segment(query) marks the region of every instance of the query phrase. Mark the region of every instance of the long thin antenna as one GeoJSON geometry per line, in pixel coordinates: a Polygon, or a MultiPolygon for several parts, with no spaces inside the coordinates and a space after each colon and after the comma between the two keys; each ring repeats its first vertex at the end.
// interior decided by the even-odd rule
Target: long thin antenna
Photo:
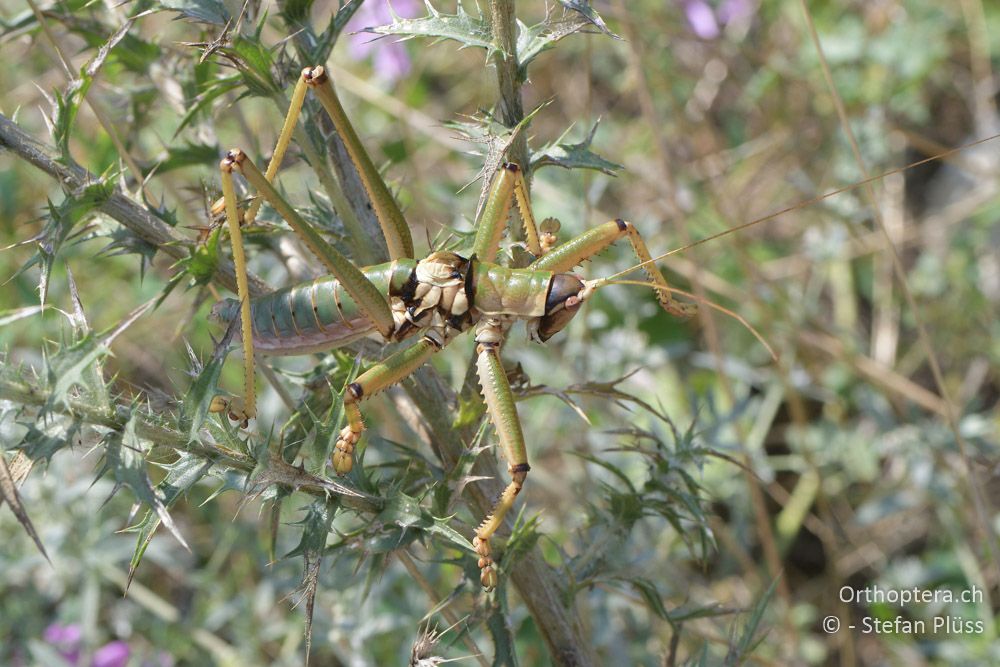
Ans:
{"type": "Polygon", "coordinates": [[[666,291],[673,295],[680,295],[714,309],[737,320],[762,344],[774,361],[778,362],[779,358],[772,347],[766,340],[747,320],[737,313],[705,298],[683,290],[649,282],[630,280],[613,280],[609,278],[604,278],[585,282],[594,291],[606,285],[635,285],[648,287],[660,291],[666,291]]]}
{"type": "Polygon", "coordinates": [[[922,165],[945,158],[956,153],[996,139],[1000,137],[999,133],[951,149],[939,154],[922,159],[828,192],[810,199],[786,207],[749,222],[730,228],[680,247],[674,249],[611,275],[606,278],[610,280],[625,275],[645,266],[656,262],[674,254],[688,250],[694,247],[773,219],[795,210],[812,205],[834,196],[869,184],[922,165]]]}

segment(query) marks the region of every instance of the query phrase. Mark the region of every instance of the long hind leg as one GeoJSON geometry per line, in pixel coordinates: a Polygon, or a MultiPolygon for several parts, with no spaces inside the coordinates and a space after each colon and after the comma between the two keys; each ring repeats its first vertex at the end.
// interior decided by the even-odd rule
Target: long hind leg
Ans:
{"type": "Polygon", "coordinates": [[[346,148],[366,190],[386,241],[391,259],[414,258],[414,250],[410,230],[396,202],[357,135],[346,114],[324,68],[319,66],[304,68],[301,80],[313,90],[332,121],[346,148]]]}
{"type": "MultiPolygon", "coordinates": [[[[359,305],[362,312],[386,339],[391,335],[394,327],[387,301],[352,263],[330,244],[289,205],[271,184],[276,175],[295,129],[309,87],[315,87],[323,105],[329,109],[332,100],[340,108],[334,92],[321,68],[305,68],[297,82],[270,161],[265,173],[261,173],[242,150],[232,150],[220,164],[225,213],[233,247],[243,337],[244,365],[244,397],[241,405],[219,400],[212,408],[218,411],[228,410],[233,417],[245,422],[256,415],[253,346],[250,324],[250,306],[245,255],[242,239],[240,215],[232,175],[234,169],[242,172],[260,194],[246,211],[243,222],[248,224],[254,220],[263,201],[268,200],[293,228],[311,250],[338,279],[359,305]]],[[[393,258],[401,256],[412,257],[412,244],[408,228],[399,210],[341,108],[339,116],[334,118],[335,125],[345,142],[372,200],[393,258]]]]}

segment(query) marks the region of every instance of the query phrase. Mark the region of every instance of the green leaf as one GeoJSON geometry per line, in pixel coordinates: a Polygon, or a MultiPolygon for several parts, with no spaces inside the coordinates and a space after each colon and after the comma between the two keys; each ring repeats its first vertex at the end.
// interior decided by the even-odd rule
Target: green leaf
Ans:
{"type": "Polygon", "coordinates": [[[203,367],[191,348],[187,348],[192,368],[191,373],[197,377],[185,394],[180,410],[178,426],[180,431],[186,434],[189,442],[197,440],[199,431],[207,418],[213,399],[219,393],[218,381],[235,332],[239,325],[239,318],[234,318],[221,341],[217,344],[210,362],[203,367]]]}
{"type": "Polygon", "coordinates": [[[517,667],[518,663],[514,636],[510,621],[509,603],[506,593],[506,586],[502,585],[497,588],[488,607],[489,615],[486,620],[486,625],[490,633],[494,646],[494,655],[491,663],[492,667],[517,667]]]}
{"type": "Polygon", "coordinates": [[[133,412],[122,431],[109,434],[105,441],[105,464],[98,476],[110,471],[113,475],[116,483],[116,489],[124,486],[129,488],[138,500],[151,508],[161,522],[187,550],[191,550],[177,528],[168,512],[160,495],[154,489],[145,470],[145,454],[136,432],[137,415],[133,412]]]}
{"type": "Polygon", "coordinates": [[[27,424],[27,431],[15,446],[22,451],[33,461],[40,460],[49,461],[56,452],[72,445],[81,427],[79,421],[73,421],[69,427],[59,424],[49,424],[44,431],[39,429],[36,424],[27,424]]]}
{"type": "Polygon", "coordinates": [[[217,164],[221,153],[219,145],[215,143],[211,144],[205,143],[193,143],[189,141],[180,146],[169,146],[166,156],[159,160],[155,166],[155,170],[159,175],[172,170],[193,166],[206,166],[217,164]]]}
{"type": "Polygon", "coordinates": [[[566,10],[560,17],[554,18],[550,13],[543,22],[529,27],[518,20],[518,33],[516,47],[518,58],[520,80],[527,80],[527,66],[541,53],[552,48],[561,39],[590,27],[596,28],[601,32],[616,39],[622,39],[609,30],[601,17],[588,3],[563,0],[561,3],[566,10]]]}
{"type": "MultiPolygon", "coordinates": [[[[161,466],[168,472],[156,488],[156,493],[162,497],[164,507],[168,509],[185,493],[206,474],[212,466],[211,461],[182,452],[177,460],[172,464],[161,466]]],[[[130,564],[126,586],[127,590],[146,550],[161,522],[159,514],[149,509],[142,521],[130,530],[138,533],[137,543],[130,564]]]]}
{"type": "Polygon", "coordinates": [[[363,32],[381,35],[396,35],[405,40],[417,37],[429,37],[438,40],[454,40],[461,44],[460,48],[473,47],[487,49],[487,57],[494,51],[499,50],[495,44],[489,24],[484,16],[474,17],[465,11],[461,3],[457,4],[457,11],[455,15],[442,14],[429,2],[425,2],[428,12],[427,16],[414,19],[404,19],[393,13],[393,20],[391,24],[374,27],[366,27],[363,32]]]}
{"type": "Polygon", "coordinates": [[[197,22],[223,26],[227,24],[233,18],[220,0],[162,0],[157,4],[164,10],[179,12],[181,18],[185,18],[197,22]]]}
{"type": "Polygon", "coordinates": [[[483,179],[476,214],[477,221],[486,201],[492,178],[504,160],[504,156],[518,134],[528,126],[536,114],[550,102],[544,102],[528,113],[514,128],[508,128],[490,114],[483,112],[470,118],[470,122],[449,122],[444,125],[461,133],[463,138],[471,143],[485,146],[485,150],[472,152],[484,155],[483,166],[472,181],[466,185],[463,189],[478,180],[483,179]]]}
{"type": "Polygon", "coordinates": [[[344,392],[349,384],[355,380],[361,370],[361,358],[356,357],[339,393],[334,395],[330,406],[324,417],[319,420],[314,420],[314,437],[307,441],[306,452],[306,469],[311,473],[317,475],[324,474],[339,435],[341,424],[344,418],[343,399],[344,392]]]}
{"type": "Polygon", "coordinates": [[[68,404],[71,397],[69,392],[76,387],[84,399],[92,399],[106,390],[102,381],[98,385],[94,383],[94,371],[104,357],[110,353],[105,341],[92,334],[87,334],[78,342],[61,350],[55,355],[47,360],[46,366],[51,392],[47,405],[47,409],[58,403],[68,404]]]}
{"type": "Polygon", "coordinates": [[[306,662],[311,650],[311,636],[315,599],[318,589],[319,573],[334,513],[335,502],[329,503],[323,500],[317,500],[308,507],[306,515],[299,523],[302,527],[302,534],[299,544],[285,558],[302,555],[304,564],[304,571],[300,589],[306,602],[306,622],[305,627],[306,649],[306,662]]]}
{"type": "Polygon", "coordinates": [[[57,95],[56,115],[53,123],[54,137],[64,160],[68,162],[71,160],[68,145],[74,120],[94,78],[115,46],[122,41],[134,23],[134,19],[129,19],[99,48],[97,54],[86,63],[81,69],[79,77],[72,80],[63,95],[57,95]]]}
{"type": "Polygon", "coordinates": [[[109,349],[112,341],[140,317],[152,304],[151,300],[133,310],[116,326],[97,336],[88,331],[78,342],[61,350],[50,358],[46,359],[46,373],[51,391],[46,404],[47,410],[57,403],[69,405],[70,391],[75,387],[79,389],[81,398],[88,401],[94,406],[110,410],[110,401],[107,395],[107,389],[99,371],[99,365],[102,359],[110,353],[109,349]]]}
{"type": "Polygon", "coordinates": [[[771,583],[765,592],[750,611],[750,615],[743,627],[741,634],[735,645],[731,646],[730,650],[726,658],[726,665],[743,665],[752,652],[766,636],[766,632],[758,636],[758,628],[765,612],[776,590],[781,575],[777,575],[771,583]]]}
{"type": "Polygon", "coordinates": [[[421,532],[441,537],[461,549],[473,552],[472,544],[449,525],[449,520],[445,518],[437,518],[421,506],[417,499],[402,493],[395,493],[386,499],[386,507],[377,515],[376,523],[385,526],[396,526],[403,530],[395,531],[385,531],[365,543],[372,552],[388,552],[402,547],[416,539],[421,532]]]}
{"type": "Polygon", "coordinates": [[[503,572],[508,573],[512,571],[517,567],[517,563],[534,548],[541,536],[539,529],[542,515],[536,514],[526,521],[523,520],[524,507],[522,506],[513,526],[510,538],[505,546],[501,565],[503,572]]]}
{"type": "MultiPolygon", "coordinates": [[[[199,86],[200,92],[191,102],[188,106],[188,110],[184,115],[174,133],[175,137],[216,99],[239,87],[242,78],[239,74],[211,80],[199,86]]],[[[204,69],[204,66],[195,69],[204,69]]]]}
{"type": "Polygon", "coordinates": [[[243,82],[251,95],[268,97],[282,94],[282,90],[274,78],[272,71],[273,57],[270,51],[258,40],[252,40],[238,35],[232,39],[231,45],[219,48],[219,53],[229,59],[241,73],[243,82]]]}
{"type": "Polygon", "coordinates": [[[591,7],[589,2],[583,2],[575,0],[560,0],[560,4],[564,7],[578,14],[604,34],[620,41],[622,38],[611,31],[598,13],[591,7]]]}
{"type": "Polygon", "coordinates": [[[15,273],[15,277],[37,264],[40,268],[39,284],[40,304],[45,305],[48,294],[48,286],[55,260],[60,250],[75,228],[97,211],[110,197],[114,190],[110,176],[105,176],[95,182],[89,184],[81,190],[67,195],[60,204],[56,205],[49,201],[44,227],[38,235],[22,243],[35,243],[38,251],[15,273]]]}
{"type": "Polygon", "coordinates": [[[533,154],[531,160],[531,167],[533,171],[545,166],[557,166],[568,169],[590,169],[599,171],[611,176],[615,176],[617,171],[623,169],[622,165],[611,162],[590,150],[592,142],[599,124],[599,120],[591,129],[587,136],[582,142],[573,144],[564,142],[569,129],[556,141],[545,146],[533,154]]]}
{"type": "Polygon", "coordinates": [[[330,529],[333,516],[333,510],[325,500],[318,500],[307,506],[305,517],[294,525],[302,525],[302,534],[298,545],[286,554],[283,558],[290,558],[298,556],[317,558],[322,555],[325,548],[330,529]]]}
{"type": "Polygon", "coordinates": [[[7,325],[24,318],[30,317],[44,310],[44,305],[39,305],[35,306],[28,306],[4,311],[0,311],[0,327],[7,325]]]}

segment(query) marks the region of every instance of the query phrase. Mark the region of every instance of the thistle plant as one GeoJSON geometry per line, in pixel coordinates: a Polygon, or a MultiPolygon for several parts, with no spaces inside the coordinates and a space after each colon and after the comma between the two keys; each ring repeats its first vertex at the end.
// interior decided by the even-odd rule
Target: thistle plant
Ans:
{"type": "MultiPolygon", "coordinates": [[[[917,319],[866,225],[876,226],[839,129],[807,25],[839,46],[833,68],[875,174],[898,168],[901,136],[945,111],[976,109],[981,128],[992,118],[982,84],[966,99],[949,85],[989,79],[988,44],[967,12],[913,1],[904,19],[867,5],[854,23],[828,9],[792,18],[783,4],[749,2],[459,2],[142,0],[124,5],[0,1],[0,58],[20,65],[0,71],[0,517],[0,663],[7,664],[344,664],[744,664],[814,664],[855,659],[857,636],[825,634],[819,618],[893,612],[839,605],[831,592],[857,581],[994,587],[987,465],[997,449],[989,254],[990,168],[965,172],[962,206],[937,212],[934,224],[896,229],[909,249],[903,276],[927,311],[935,345],[917,344],[917,319]],[[775,363],[742,327],[727,328],[705,307],[697,319],[680,322],[659,312],[650,291],[608,287],[560,341],[537,349],[512,332],[504,374],[515,392],[533,475],[495,541],[499,586],[484,593],[471,540],[508,478],[466,348],[450,349],[367,405],[368,429],[349,476],[334,476],[329,459],[345,420],[344,393],[363,371],[395,349],[364,339],[336,350],[263,362],[259,417],[251,430],[213,411],[217,400],[241,392],[236,330],[208,324],[213,303],[237,290],[228,234],[219,220],[219,161],[233,145],[265,164],[300,71],[315,64],[329,71],[355,127],[412,224],[419,252],[471,247],[493,175],[505,161],[520,165],[537,209],[561,222],[563,240],[607,219],[634,218],[656,256],[719,234],[720,238],[658,262],[694,298],[720,300],[764,333],[781,355],[775,363]],[[788,202],[808,201],[789,223],[770,220],[788,202]],[[824,198],[833,175],[852,181],[837,198],[824,198]],[[937,386],[925,360],[940,357],[944,384],[937,386]],[[746,235],[720,236],[744,223],[746,235]]],[[[308,97],[275,185],[306,220],[358,267],[389,258],[370,199],[343,142],[318,102],[308,97]]],[[[266,203],[244,229],[254,298],[325,272],[266,203]]],[[[930,665],[943,654],[972,665],[997,659],[994,626],[977,638],[908,637],[864,644],[887,662],[918,651],[930,665]]],[[[531,260],[515,224],[498,261],[520,267],[531,260]]],[[[611,250],[580,271],[596,278],[629,266],[611,250]]],[[[986,603],[906,613],[987,614],[986,603]]],[[[915,147],[961,144],[960,136],[936,137],[915,147]]],[[[254,206],[250,187],[237,193],[244,207],[254,206]]]]}
{"type": "MultiPolygon", "coordinates": [[[[218,185],[202,180],[203,193],[165,181],[171,173],[210,163],[219,152],[214,125],[252,98],[283,107],[287,83],[304,64],[329,62],[333,46],[362,3],[343,3],[324,25],[311,19],[311,3],[281,3],[274,18],[248,4],[237,15],[215,2],[153,4],[125,15],[96,9],[34,12],[8,28],[37,29],[46,40],[55,30],[82,37],[97,45],[88,61],[64,88],[52,91],[51,144],[39,141],[5,115],[0,144],[57,180],[64,193],[50,205],[32,255],[16,275],[38,275],[39,304],[10,311],[4,324],[57,312],[51,286],[69,247],[94,237],[106,241],[101,257],[136,256],[142,274],[156,269],[161,256],[172,262],[161,290],[109,328],[97,331],[67,267],[69,293],[59,340],[44,343],[40,365],[8,356],[0,383],[6,449],[15,457],[3,466],[3,498],[43,555],[46,545],[18,488],[34,469],[84,446],[97,449],[100,461],[93,474],[135,502],[126,531],[136,538],[124,588],[143,573],[144,556],[156,537],[192,549],[175,517],[184,500],[214,487],[207,497],[218,502],[231,493],[268,510],[271,556],[300,561],[305,655],[312,650],[318,591],[327,585],[365,599],[389,571],[402,568],[413,578],[406,595],[426,594],[425,611],[438,611],[463,639],[458,644],[481,660],[492,651],[495,665],[517,662],[508,585],[485,597],[470,584],[468,507],[474,515],[489,508],[501,476],[487,445],[489,433],[469,382],[456,394],[431,367],[421,370],[396,398],[416,410],[409,426],[424,442],[423,447],[373,437],[372,461],[343,481],[327,475],[330,448],[343,417],[341,394],[364,360],[381,354],[369,345],[328,354],[311,370],[272,369],[273,398],[284,402],[271,431],[247,438],[238,427],[208,413],[213,398],[220,390],[231,331],[204,353],[183,342],[198,324],[192,319],[173,336],[178,347],[187,349],[186,374],[173,392],[144,387],[108,368],[117,338],[143,321],[155,321],[180,292],[195,314],[217,289],[235,287],[220,228],[213,225],[206,209],[218,185]],[[80,166],[75,148],[80,110],[106,104],[92,88],[99,77],[155,75],[143,104],[135,97],[126,124],[107,123],[119,160],[99,174],[80,166]],[[162,121],[152,101],[168,88],[183,108],[160,156],[142,160],[146,128],[162,121]],[[182,20],[188,40],[166,61],[164,43],[146,37],[137,24],[164,15],[182,20]],[[468,598],[461,606],[440,605],[451,595],[468,598]],[[287,31],[289,39],[269,40],[275,30],[287,31]],[[484,631],[493,649],[482,647],[484,631]]],[[[596,125],[578,142],[559,135],[531,150],[527,127],[541,108],[525,114],[521,91],[533,62],[563,39],[583,31],[616,38],[596,11],[581,2],[549,9],[537,25],[515,22],[513,2],[495,2],[482,14],[459,5],[453,14],[426,4],[426,15],[364,27],[371,38],[450,40],[482,52],[484,70],[495,77],[493,105],[451,125],[471,143],[484,191],[503,159],[521,161],[527,174],[547,166],[617,172],[618,165],[590,150],[596,125]]],[[[651,512],[642,508],[638,488],[607,488],[623,517],[594,514],[588,532],[597,544],[580,563],[546,564],[539,551],[539,518],[530,510],[508,525],[501,565],[552,658],[567,664],[595,664],[594,650],[584,633],[575,599],[598,580],[628,582],[642,591],[653,611],[669,618],[655,583],[621,574],[611,564],[635,522],[651,512]]],[[[311,103],[296,135],[298,158],[316,178],[301,212],[328,232],[348,255],[365,264],[386,257],[367,199],[341,142],[311,103]]],[[[280,219],[266,206],[248,233],[260,272],[295,264],[278,247],[280,219]]],[[[693,548],[704,554],[709,540],[694,478],[685,478],[685,509],[675,509],[669,493],[651,513],[702,533],[693,548]]],[[[635,449],[650,455],[649,483],[658,485],[683,472],[662,460],[663,436],[646,434],[656,446],[635,449]]],[[[578,386],[576,394],[638,401],[611,385],[578,386]]],[[[693,448],[691,437],[674,433],[674,447],[693,448]]],[[[250,277],[252,295],[269,289],[260,277],[250,277]]],[[[402,48],[383,39],[371,48],[402,48]]],[[[62,53],[57,38],[47,46],[62,53]]]]}

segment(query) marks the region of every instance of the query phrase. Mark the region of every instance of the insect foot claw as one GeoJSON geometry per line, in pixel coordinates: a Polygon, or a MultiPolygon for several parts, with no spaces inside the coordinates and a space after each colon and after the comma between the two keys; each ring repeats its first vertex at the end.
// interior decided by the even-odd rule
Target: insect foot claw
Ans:
{"type": "Polygon", "coordinates": [[[473,540],[473,545],[476,552],[480,557],[478,561],[478,565],[481,569],[481,584],[486,591],[489,592],[495,589],[498,583],[498,576],[493,564],[494,562],[491,556],[491,551],[489,547],[488,540],[476,536],[473,540]]]}
{"type": "Polygon", "coordinates": [[[698,305],[694,303],[683,303],[672,299],[669,303],[662,303],[664,310],[670,314],[677,317],[686,319],[691,317],[697,313],[698,309],[698,305]]]}
{"type": "Polygon", "coordinates": [[[240,422],[241,428],[248,429],[249,421],[255,416],[247,411],[242,400],[238,399],[227,399],[220,395],[217,395],[212,398],[209,408],[209,413],[227,413],[228,418],[234,422],[240,422]]]}
{"type": "Polygon", "coordinates": [[[335,472],[339,475],[345,475],[351,471],[353,467],[353,455],[356,444],[360,438],[360,433],[353,431],[350,426],[346,426],[341,432],[336,443],[332,461],[335,472]]]}

